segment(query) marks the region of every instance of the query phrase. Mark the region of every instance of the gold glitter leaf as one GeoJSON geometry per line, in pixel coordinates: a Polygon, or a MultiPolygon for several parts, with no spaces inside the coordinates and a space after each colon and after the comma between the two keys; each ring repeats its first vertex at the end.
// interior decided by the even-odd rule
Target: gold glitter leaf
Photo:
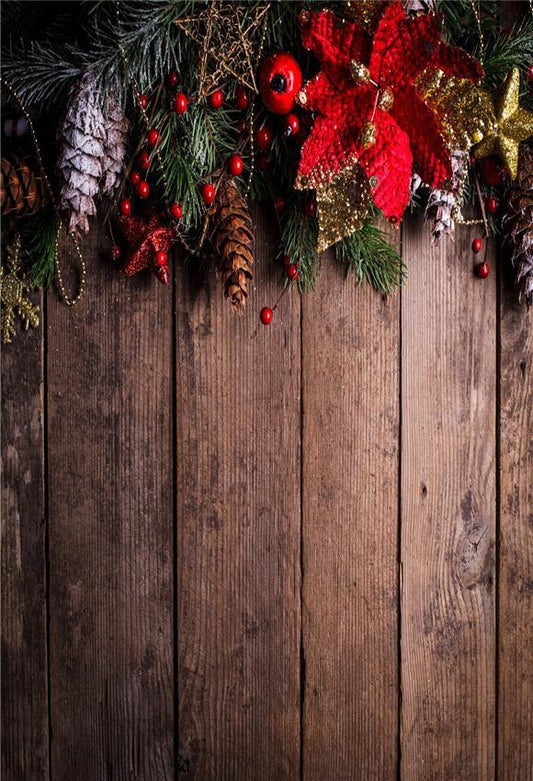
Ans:
{"type": "Polygon", "coordinates": [[[318,251],[321,252],[361,228],[368,213],[371,195],[368,181],[365,174],[359,166],[346,168],[334,177],[329,183],[318,186],[316,192],[318,207],[319,226],[318,251]]]}

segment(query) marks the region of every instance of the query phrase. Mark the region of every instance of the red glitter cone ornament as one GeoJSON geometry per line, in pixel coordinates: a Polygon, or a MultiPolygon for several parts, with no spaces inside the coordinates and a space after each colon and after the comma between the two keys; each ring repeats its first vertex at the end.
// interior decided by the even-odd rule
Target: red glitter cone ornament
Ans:
{"type": "Polygon", "coordinates": [[[483,74],[480,64],[465,51],[442,43],[435,15],[431,13],[409,18],[400,2],[392,2],[387,7],[372,38],[358,22],[342,21],[330,11],[302,14],[302,39],[305,47],[314,52],[321,65],[321,71],[300,91],[299,100],[302,107],[317,114],[313,128],[302,149],[297,184],[301,189],[324,188],[342,172],[360,166],[368,178],[369,191],[375,203],[393,223],[398,223],[409,201],[413,160],[423,182],[433,187],[441,187],[444,181],[451,178],[451,156],[442,136],[438,118],[417,94],[416,79],[427,69],[440,69],[448,75],[479,81],[483,74]]]}
{"type": "Polygon", "coordinates": [[[157,254],[163,252],[167,255],[174,241],[173,230],[165,224],[160,214],[155,214],[147,218],[136,215],[118,215],[117,222],[129,245],[125,263],[122,270],[125,275],[133,275],[146,268],[150,269],[162,284],[168,285],[170,280],[168,261],[161,264],[160,259],[164,256],[157,254]]]}

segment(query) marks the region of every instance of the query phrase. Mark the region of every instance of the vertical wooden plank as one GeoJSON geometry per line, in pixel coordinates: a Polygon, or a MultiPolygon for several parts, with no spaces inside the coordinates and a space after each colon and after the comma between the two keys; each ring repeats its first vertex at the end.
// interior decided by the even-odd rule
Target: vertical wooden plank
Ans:
{"type": "Polygon", "coordinates": [[[179,719],[181,760],[191,779],[214,780],[294,781],[299,774],[300,488],[300,300],[294,292],[286,297],[270,328],[259,324],[259,308],[274,301],[279,292],[280,274],[272,269],[273,246],[265,238],[275,232],[272,225],[261,223],[256,244],[257,287],[252,292],[246,314],[241,318],[233,316],[211,269],[202,282],[191,258],[180,274],[177,291],[177,400],[179,719]]]}
{"type": "Polygon", "coordinates": [[[405,232],[404,255],[410,272],[402,297],[402,453],[401,500],[403,587],[401,604],[402,708],[402,777],[406,779],[490,779],[494,777],[495,618],[494,614],[496,338],[496,274],[481,282],[474,274],[470,245],[476,229],[459,228],[454,242],[431,247],[429,233],[420,219],[411,221],[405,232]]]}
{"type": "Polygon", "coordinates": [[[303,305],[303,596],[303,622],[305,663],[304,740],[304,778],[308,781],[345,781],[349,779],[396,779],[397,767],[398,691],[397,580],[399,381],[399,293],[389,298],[343,278],[344,272],[331,256],[324,259],[317,293],[306,296],[303,305]]]}
{"type": "Polygon", "coordinates": [[[499,778],[503,781],[520,781],[531,776],[533,765],[533,440],[533,321],[525,306],[518,305],[515,291],[507,287],[502,290],[501,318],[500,433],[500,534],[499,613],[499,778]]]}
{"type": "Polygon", "coordinates": [[[2,346],[2,483],[1,617],[2,637],[2,777],[14,781],[42,781],[48,777],[47,655],[46,650],[46,591],[43,409],[43,328],[17,336],[11,344],[2,346]]]}
{"type": "Polygon", "coordinates": [[[118,779],[157,781],[173,778],[172,560],[173,556],[172,360],[172,293],[147,274],[126,280],[113,266],[109,256],[109,241],[103,229],[96,230],[84,244],[88,269],[87,294],[72,312],[51,295],[49,303],[49,466],[51,645],[52,765],[54,781],[118,779]]]}

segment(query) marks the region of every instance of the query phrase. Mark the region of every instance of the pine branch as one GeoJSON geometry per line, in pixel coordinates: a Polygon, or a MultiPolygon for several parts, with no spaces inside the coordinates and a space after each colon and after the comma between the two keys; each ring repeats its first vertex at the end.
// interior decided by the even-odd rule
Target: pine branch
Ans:
{"type": "Polygon", "coordinates": [[[303,214],[300,195],[296,194],[289,203],[282,217],[280,255],[288,255],[292,263],[297,264],[299,272],[298,282],[301,290],[315,290],[319,259],[317,254],[318,224],[317,219],[308,217],[303,214]]]}
{"type": "Polygon", "coordinates": [[[405,276],[405,267],[401,258],[396,249],[389,244],[386,237],[380,229],[368,219],[361,229],[335,245],[336,256],[347,268],[347,272],[352,271],[356,274],[357,283],[369,282],[376,290],[389,294],[397,287],[400,287],[405,276]]]}
{"type": "Polygon", "coordinates": [[[59,226],[59,218],[52,207],[25,218],[20,224],[23,256],[28,269],[29,279],[33,285],[47,289],[51,284],[55,275],[55,252],[56,238],[59,226]]]}

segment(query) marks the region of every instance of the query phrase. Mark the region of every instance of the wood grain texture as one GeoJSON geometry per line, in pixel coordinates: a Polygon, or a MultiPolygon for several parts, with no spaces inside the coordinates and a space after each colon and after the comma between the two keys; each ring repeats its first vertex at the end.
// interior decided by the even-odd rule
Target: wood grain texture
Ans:
{"type": "Polygon", "coordinates": [[[532,313],[516,302],[516,290],[505,286],[502,292],[501,323],[501,358],[500,391],[501,407],[500,430],[500,531],[499,618],[499,777],[502,781],[519,781],[532,777],[533,771],[533,328],[532,313]]]}
{"type": "Polygon", "coordinates": [[[118,779],[157,781],[173,778],[173,665],[172,606],[173,553],[172,362],[172,293],[148,274],[125,280],[111,264],[108,237],[102,228],[84,242],[88,271],[87,296],[71,311],[50,295],[48,334],[50,569],[52,768],[54,781],[118,779]]]}
{"type": "Polygon", "coordinates": [[[410,274],[402,295],[402,457],[401,498],[403,590],[402,595],[402,778],[413,779],[490,779],[494,777],[495,622],[494,611],[496,344],[496,295],[495,274],[483,282],[473,275],[470,244],[474,232],[462,226],[454,242],[431,248],[428,232],[419,219],[408,222],[403,247],[410,274]]]}
{"type": "Polygon", "coordinates": [[[309,781],[345,781],[349,779],[396,779],[398,714],[397,585],[399,383],[399,294],[387,299],[367,286],[358,288],[354,279],[343,280],[344,269],[327,256],[319,278],[320,291],[303,299],[303,575],[303,628],[305,659],[304,744],[304,778],[309,781]]]}
{"type": "Polygon", "coordinates": [[[43,406],[43,331],[33,330],[17,336],[11,344],[2,346],[2,496],[1,573],[2,693],[1,703],[2,735],[1,769],[3,778],[10,781],[43,781],[48,778],[47,656],[46,651],[46,589],[43,406]]]}
{"type": "Polygon", "coordinates": [[[273,245],[264,239],[274,233],[272,225],[262,223],[261,240],[256,243],[256,280],[245,316],[236,318],[223,298],[221,286],[210,269],[203,278],[193,259],[179,272],[177,290],[177,485],[178,507],[178,676],[180,755],[187,777],[199,781],[297,779],[299,774],[300,492],[300,303],[296,293],[286,296],[276,314],[275,324],[267,329],[259,323],[259,308],[274,301],[279,291],[280,269],[274,268],[273,245]]]}

